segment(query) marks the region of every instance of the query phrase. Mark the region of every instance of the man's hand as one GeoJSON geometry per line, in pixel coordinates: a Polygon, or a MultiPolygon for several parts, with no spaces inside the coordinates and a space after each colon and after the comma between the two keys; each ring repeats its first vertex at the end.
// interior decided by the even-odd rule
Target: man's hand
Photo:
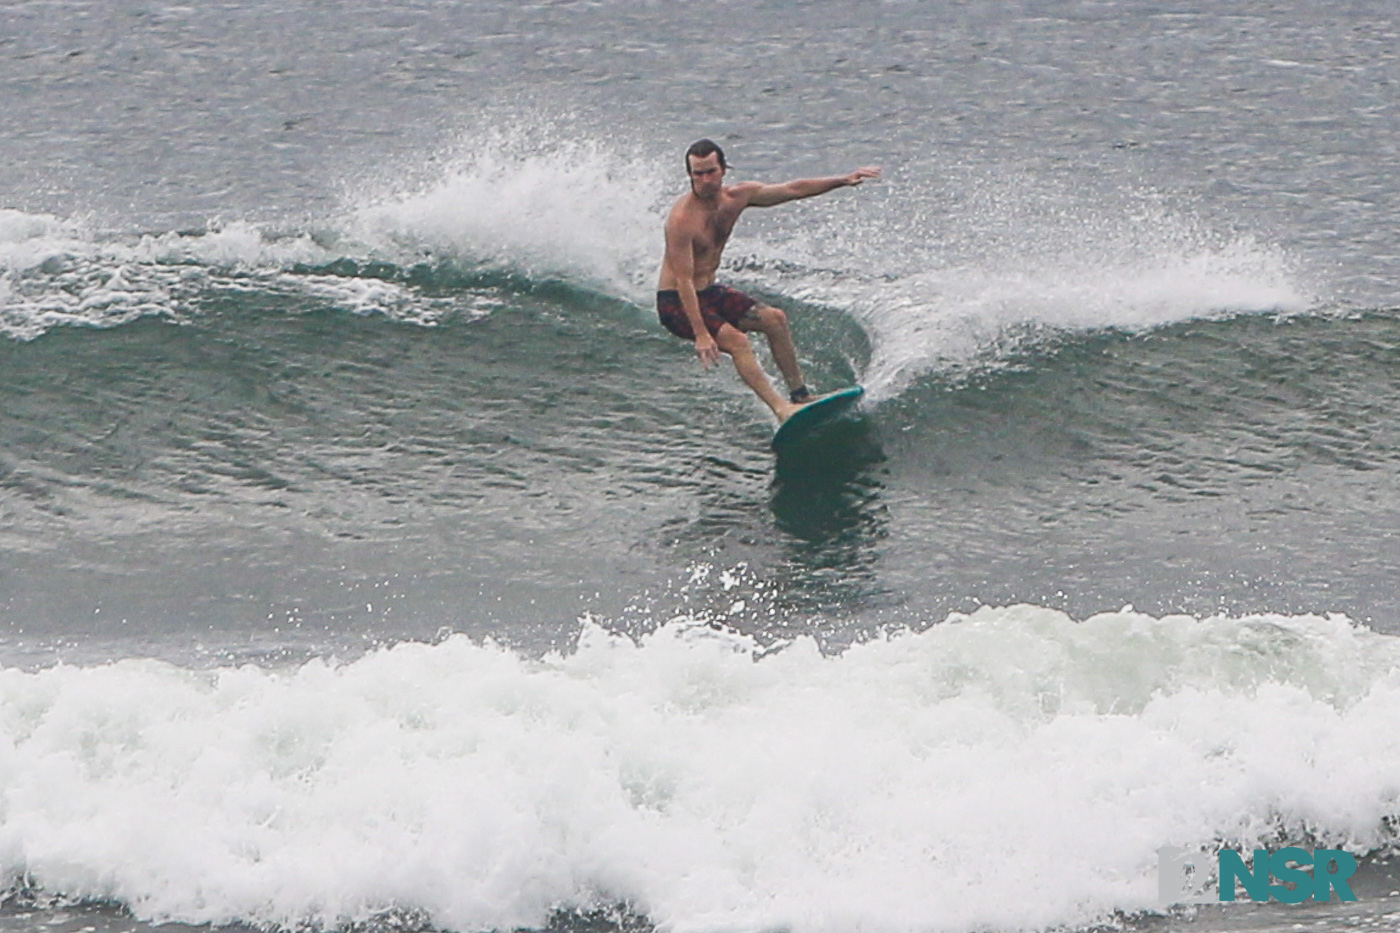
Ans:
{"type": "Polygon", "coordinates": [[[861,167],[844,178],[844,184],[847,186],[855,186],[860,185],[865,179],[875,179],[881,177],[881,169],[878,167],[861,167]]]}
{"type": "Polygon", "coordinates": [[[706,370],[720,360],[720,351],[713,337],[707,332],[702,332],[695,340],[696,351],[703,366],[706,370]]]}

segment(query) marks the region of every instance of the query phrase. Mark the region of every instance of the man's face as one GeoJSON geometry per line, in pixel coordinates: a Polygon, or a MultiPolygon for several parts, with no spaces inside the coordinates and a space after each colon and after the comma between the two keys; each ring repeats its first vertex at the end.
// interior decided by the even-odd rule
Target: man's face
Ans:
{"type": "Polygon", "coordinates": [[[725,169],[720,165],[718,153],[711,153],[704,157],[690,156],[688,160],[692,191],[698,196],[704,198],[714,197],[718,194],[722,186],[725,169]]]}

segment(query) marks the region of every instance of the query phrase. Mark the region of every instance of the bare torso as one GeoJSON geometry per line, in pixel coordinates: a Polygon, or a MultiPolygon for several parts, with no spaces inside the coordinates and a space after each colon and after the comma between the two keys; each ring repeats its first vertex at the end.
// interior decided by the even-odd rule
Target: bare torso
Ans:
{"type": "MultiPolygon", "coordinates": [[[[667,239],[680,236],[691,240],[693,260],[693,283],[697,291],[713,284],[729,237],[741,213],[748,205],[745,186],[735,186],[722,189],[714,205],[708,204],[691,193],[684,194],[675,204],[666,223],[667,239]]],[[[670,263],[663,259],[658,285],[659,290],[675,290],[678,286],[678,278],[670,263]]]]}

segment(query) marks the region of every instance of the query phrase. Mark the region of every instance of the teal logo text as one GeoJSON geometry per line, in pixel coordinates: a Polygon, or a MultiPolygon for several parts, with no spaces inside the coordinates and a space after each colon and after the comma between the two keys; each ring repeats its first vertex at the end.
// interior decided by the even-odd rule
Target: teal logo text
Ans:
{"type": "Polygon", "coordinates": [[[1236,901],[1237,887],[1242,887],[1251,901],[1266,902],[1272,899],[1292,904],[1310,900],[1329,901],[1334,890],[1343,902],[1358,900],[1347,881],[1357,870],[1357,860],[1348,852],[1336,849],[1319,849],[1313,852],[1297,847],[1281,848],[1271,853],[1263,849],[1253,849],[1252,865],[1247,865],[1241,853],[1230,849],[1221,849],[1216,857],[1218,884],[1214,889],[1206,883],[1208,857],[1205,853],[1179,848],[1167,847],[1158,850],[1159,896],[1162,904],[1198,904],[1236,901]]]}

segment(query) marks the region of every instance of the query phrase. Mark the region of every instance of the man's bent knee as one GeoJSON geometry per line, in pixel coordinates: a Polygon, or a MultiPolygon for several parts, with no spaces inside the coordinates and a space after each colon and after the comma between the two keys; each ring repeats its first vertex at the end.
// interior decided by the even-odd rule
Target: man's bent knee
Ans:
{"type": "Polygon", "coordinates": [[[776,330],[786,329],[788,325],[788,318],[785,312],[775,307],[764,305],[756,305],[746,313],[743,323],[745,330],[755,330],[766,333],[776,330]]]}

